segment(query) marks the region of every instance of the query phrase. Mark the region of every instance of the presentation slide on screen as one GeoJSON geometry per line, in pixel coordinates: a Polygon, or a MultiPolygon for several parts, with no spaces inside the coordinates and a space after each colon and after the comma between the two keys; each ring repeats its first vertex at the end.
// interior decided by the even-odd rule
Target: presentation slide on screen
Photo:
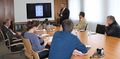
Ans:
{"type": "Polygon", "coordinates": [[[37,5],[35,6],[36,10],[36,17],[43,17],[43,5],[37,5]]]}

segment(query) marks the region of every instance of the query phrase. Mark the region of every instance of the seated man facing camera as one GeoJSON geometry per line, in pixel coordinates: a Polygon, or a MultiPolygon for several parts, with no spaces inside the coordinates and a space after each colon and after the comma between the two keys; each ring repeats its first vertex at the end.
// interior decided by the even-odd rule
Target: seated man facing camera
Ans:
{"type": "Polygon", "coordinates": [[[52,40],[50,51],[49,55],[49,59],[70,59],[70,57],[71,57],[74,50],[77,50],[83,52],[81,54],[83,55],[87,53],[87,49],[85,45],[82,43],[81,42],[78,37],[72,34],[71,33],[72,29],[73,30],[74,23],[73,25],[73,22],[70,20],[67,19],[63,21],[62,25],[63,31],[59,31],[55,32],[55,33],[52,40]]]}
{"type": "Polygon", "coordinates": [[[114,17],[115,16],[108,16],[107,19],[107,23],[105,25],[105,29],[106,33],[108,36],[112,36],[120,38],[120,27],[117,23],[114,17]]]}

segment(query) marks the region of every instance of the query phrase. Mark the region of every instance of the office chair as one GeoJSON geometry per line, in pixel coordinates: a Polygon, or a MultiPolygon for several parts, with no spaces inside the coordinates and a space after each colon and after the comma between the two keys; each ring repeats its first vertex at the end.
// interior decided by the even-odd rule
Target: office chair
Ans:
{"type": "Polygon", "coordinates": [[[87,24],[85,28],[85,31],[87,29],[88,23],[87,24]]]}
{"type": "Polygon", "coordinates": [[[4,35],[1,29],[0,28],[0,32],[2,36],[4,43],[4,44],[7,48],[8,44],[8,39],[5,39],[4,35]]]}
{"type": "MultiPolygon", "coordinates": [[[[8,42],[8,46],[7,46],[10,53],[8,54],[2,55],[2,59],[3,59],[5,55],[16,54],[16,53],[20,53],[20,57],[21,56],[21,52],[23,52],[23,50],[21,50],[25,47],[23,47],[23,43],[21,42],[17,42],[13,40],[14,41],[9,40],[12,39],[10,34],[9,31],[6,33],[8,39],[6,39],[8,42]],[[16,42],[17,43],[12,43],[12,42],[16,42]]],[[[4,43],[6,44],[5,40],[4,43]]]]}
{"type": "Polygon", "coordinates": [[[103,25],[97,24],[96,31],[96,33],[105,34],[105,25],[103,25]]]}
{"type": "Polygon", "coordinates": [[[39,53],[46,50],[50,50],[48,49],[43,49],[45,50],[35,52],[32,47],[31,43],[29,39],[26,39],[21,36],[22,39],[24,44],[24,50],[25,56],[29,58],[30,59],[40,59],[40,58],[38,54],[39,53]]]}
{"type": "Polygon", "coordinates": [[[26,32],[26,29],[24,25],[22,25],[22,32],[26,32]]]}

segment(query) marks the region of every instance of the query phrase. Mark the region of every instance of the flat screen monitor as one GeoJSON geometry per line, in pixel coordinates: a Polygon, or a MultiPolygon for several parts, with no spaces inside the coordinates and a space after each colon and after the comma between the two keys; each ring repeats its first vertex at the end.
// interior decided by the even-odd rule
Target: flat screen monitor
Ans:
{"type": "Polygon", "coordinates": [[[31,3],[27,3],[26,5],[27,11],[27,17],[28,19],[33,18],[47,18],[52,17],[51,14],[52,16],[51,12],[52,14],[51,9],[51,3],[33,3],[35,4],[31,3]]]}

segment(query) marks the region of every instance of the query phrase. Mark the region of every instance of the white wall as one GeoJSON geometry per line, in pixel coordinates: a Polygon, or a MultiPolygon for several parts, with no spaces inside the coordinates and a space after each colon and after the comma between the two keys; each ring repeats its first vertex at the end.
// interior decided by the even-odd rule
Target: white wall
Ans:
{"type": "MultiPolygon", "coordinates": [[[[30,20],[34,20],[32,19],[27,19],[26,8],[26,3],[51,3],[52,11],[52,17],[47,19],[50,20],[54,20],[54,0],[14,0],[14,12],[15,18],[15,22],[26,22],[30,20]]],[[[38,20],[45,20],[45,18],[41,18],[38,20]]],[[[33,19],[36,20],[38,19],[33,19]]]]}
{"type": "Polygon", "coordinates": [[[76,24],[79,19],[79,15],[80,9],[83,9],[81,3],[80,4],[81,0],[74,0],[76,1],[72,0],[68,0],[68,8],[70,11],[70,16],[69,17],[74,23],[75,26],[76,24]]]}
{"type": "Polygon", "coordinates": [[[72,13],[69,14],[76,14],[76,15],[74,15],[70,16],[70,19],[74,22],[75,26],[77,22],[76,23],[76,19],[78,21],[79,20],[77,15],[81,11],[85,12],[85,18],[87,19],[88,25],[88,29],[94,31],[96,31],[96,28],[97,24],[103,24],[103,26],[106,22],[106,20],[107,16],[112,15],[113,15],[118,23],[119,25],[120,23],[120,0],[75,0],[77,1],[72,0],[68,0],[69,8],[72,13]],[[77,12],[72,12],[75,11],[77,12]],[[77,3],[74,3],[75,2],[77,3]]]}

